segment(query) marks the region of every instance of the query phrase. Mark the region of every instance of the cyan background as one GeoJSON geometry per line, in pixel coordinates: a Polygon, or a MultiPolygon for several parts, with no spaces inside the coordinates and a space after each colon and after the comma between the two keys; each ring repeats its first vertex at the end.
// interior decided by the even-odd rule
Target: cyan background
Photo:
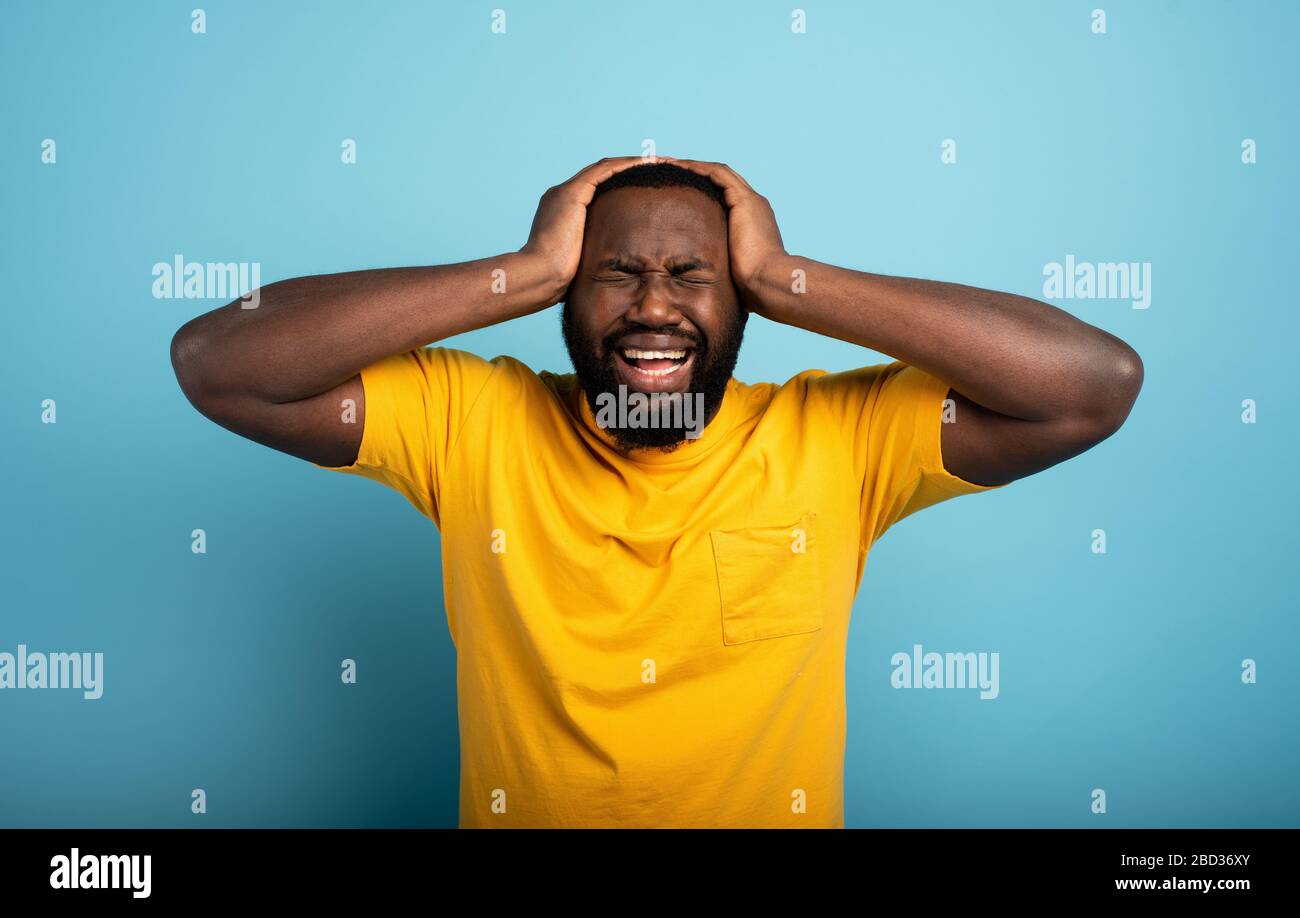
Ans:
{"type": "MultiPolygon", "coordinates": [[[[1129,341],[1145,359],[1146,386],[1126,428],[1085,456],[996,493],[957,499],[898,525],[872,553],[850,636],[846,817],[850,826],[1294,826],[1300,822],[1295,541],[1296,165],[1297,3],[1154,2],[806,3],[808,34],[791,34],[791,2],[523,3],[10,3],[0,13],[3,306],[0,650],[104,651],[104,698],[54,691],[0,692],[0,826],[440,826],[457,822],[455,659],[442,608],[437,531],[395,493],[282,456],[209,424],[185,402],[169,369],[168,342],[178,325],[220,302],[152,299],[152,264],[172,259],[262,262],[264,280],[366,267],[460,261],[517,248],[543,190],[603,155],[639,153],[646,137],[663,153],[728,162],[772,200],[789,250],[862,270],[944,279],[1042,297],[1042,265],[1061,260],[1152,262],[1152,307],[1081,299],[1057,304],[1129,341]],[[892,690],[889,656],[916,643],[937,651],[999,651],[1002,697],[981,703],[975,692],[892,690]],[[359,684],[339,683],[342,658],[359,661],[359,684]],[[190,815],[193,787],[207,789],[209,814],[190,815]],[[1090,814],[1090,790],[1107,790],[1109,814],[1090,814]],[[1240,423],[1242,398],[1258,400],[1259,424],[1240,423]],[[207,35],[190,33],[190,8],[207,10],[207,35]],[[341,139],[357,139],[358,164],[340,164],[341,139]],[[1090,10],[1105,7],[1109,34],[1092,35],[1090,10]],[[492,7],[507,9],[507,34],[490,34],[492,7]],[[57,399],[58,424],[39,423],[43,398],[57,399]],[[940,164],[942,139],[958,141],[958,164],[940,164]],[[1241,164],[1240,142],[1258,141],[1259,164],[1241,164]],[[190,553],[194,527],[208,530],[208,554],[190,553]],[[1245,657],[1259,661],[1258,685],[1240,682],[1245,657]],[[58,164],[41,165],[40,142],[57,140],[58,164]],[[1109,554],[1091,553],[1092,529],[1107,530],[1109,554]]],[[[749,382],[878,362],[880,355],[755,319],[736,374],[749,382]]],[[[554,310],[451,341],[486,356],[509,352],[535,368],[568,368],[554,310]]]]}

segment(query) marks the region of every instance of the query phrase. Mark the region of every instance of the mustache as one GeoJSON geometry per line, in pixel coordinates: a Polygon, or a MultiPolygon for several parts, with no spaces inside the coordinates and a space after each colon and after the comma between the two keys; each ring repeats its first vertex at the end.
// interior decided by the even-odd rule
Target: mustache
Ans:
{"type": "Polygon", "coordinates": [[[613,351],[617,342],[627,335],[635,333],[646,334],[660,334],[688,340],[702,353],[708,349],[705,339],[699,333],[676,327],[651,328],[646,326],[632,325],[621,329],[606,336],[601,342],[603,351],[609,353],[613,351]]]}

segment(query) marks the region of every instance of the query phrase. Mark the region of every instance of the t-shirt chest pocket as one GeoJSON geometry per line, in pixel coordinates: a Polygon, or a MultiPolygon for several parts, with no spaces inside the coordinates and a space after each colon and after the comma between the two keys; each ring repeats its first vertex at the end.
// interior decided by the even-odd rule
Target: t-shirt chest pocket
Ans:
{"type": "Polygon", "coordinates": [[[765,639],[810,633],[821,629],[823,622],[823,595],[814,528],[815,514],[809,513],[787,524],[710,532],[721,604],[723,643],[730,645],[765,639]]]}

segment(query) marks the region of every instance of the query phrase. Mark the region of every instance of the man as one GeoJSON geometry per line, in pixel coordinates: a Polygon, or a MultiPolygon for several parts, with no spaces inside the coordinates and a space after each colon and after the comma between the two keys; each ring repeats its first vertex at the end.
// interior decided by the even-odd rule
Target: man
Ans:
{"type": "Polygon", "coordinates": [[[171,355],[182,389],[202,414],[240,434],[323,467],[373,478],[399,491],[441,529],[447,618],[458,655],[462,826],[842,826],[845,651],[851,606],[870,547],[893,522],[948,497],[995,488],[1085,451],[1119,429],[1138,394],[1144,370],[1136,353],[1114,337],[1032,299],[944,283],[870,275],[787,254],[768,201],[724,164],[630,157],[601,160],[543,195],[527,243],[517,252],[464,264],[358,272],[281,281],[264,288],[256,310],[234,303],[191,321],[174,338],[171,355]],[[897,361],[839,373],[808,370],[781,384],[746,385],[731,376],[749,312],[886,353],[897,361]],[[560,303],[574,374],[535,373],[509,356],[490,360],[427,344],[560,303]]]}

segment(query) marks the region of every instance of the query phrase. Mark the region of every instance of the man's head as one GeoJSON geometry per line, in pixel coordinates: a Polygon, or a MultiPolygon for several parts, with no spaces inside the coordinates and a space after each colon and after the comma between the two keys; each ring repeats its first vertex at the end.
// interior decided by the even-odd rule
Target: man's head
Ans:
{"type": "MultiPolygon", "coordinates": [[[[730,275],[726,209],[722,190],[705,177],[670,163],[655,163],[625,168],[598,187],[589,206],[580,265],[567,293],[563,311],[564,336],[578,379],[594,414],[602,393],[617,397],[620,384],[631,394],[677,393],[685,397],[702,393],[706,420],[712,418],[720,406],[735,365],[747,316],[730,275]]],[[[609,432],[623,448],[676,448],[687,434],[683,427],[610,427],[609,432]]]]}

